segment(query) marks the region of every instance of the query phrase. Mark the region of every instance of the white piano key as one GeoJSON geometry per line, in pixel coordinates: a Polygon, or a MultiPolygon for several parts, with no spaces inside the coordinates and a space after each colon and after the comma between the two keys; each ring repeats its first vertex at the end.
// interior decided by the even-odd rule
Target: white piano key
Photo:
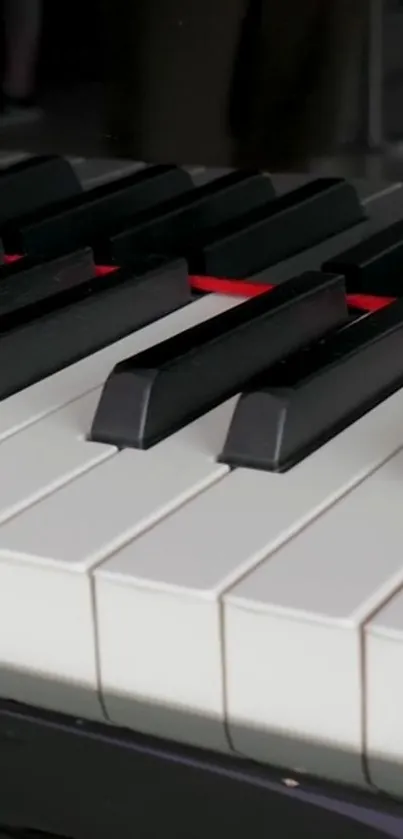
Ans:
{"type": "MultiPolygon", "coordinates": [[[[223,476],[229,468],[216,462],[216,456],[222,446],[233,409],[232,400],[148,451],[126,450],[96,466],[47,496],[0,527],[0,695],[48,708],[93,718],[102,715],[97,693],[97,671],[90,569],[105,557],[189,498],[223,476]]],[[[87,441],[88,451],[95,445],[87,441]]],[[[19,440],[24,432],[11,439],[19,440]]]]}
{"type": "MultiPolygon", "coordinates": [[[[102,564],[95,572],[102,688],[109,717],[114,723],[202,745],[223,748],[226,742],[222,663],[220,597],[232,585],[356,485],[403,444],[403,429],[400,418],[403,410],[403,391],[378,407],[295,468],[283,475],[238,469],[233,471],[102,564]]],[[[240,647],[253,660],[253,648],[240,647]]]]}
{"type": "Polygon", "coordinates": [[[101,387],[87,395],[70,403],[66,407],[35,423],[0,443],[0,474],[7,477],[0,482],[0,523],[13,516],[39,499],[117,452],[113,446],[89,443],[86,438],[102,391],[101,387]]]}
{"type": "MultiPolygon", "coordinates": [[[[402,719],[403,697],[403,590],[399,591],[365,626],[365,642],[366,724],[366,756],[369,775],[373,785],[392,796],[403,797],[403,734],[402,719]]],[[[401,552],[401,533],[395,531],[386,539],[381,551],[397,555],[401,552]]],[[[392,492],[397,493],[401,506],[402,495],[393,484],[392,492]]],[[[401,470],[401,464],[396,464],[396,468],[401,470]]],[[[381,532],[377,538],[380,543],[381,532]]]]}
{"type": "Polygon", "coordinates": [[[239,304],[243,299],[214,295],[208,295],[169,315],[137,331],[117,342],[69,367],[10,397],[0,403],[0,441],[5,438],[90,391],[102,385],[116,363],[129,356],[147,348],[239,304]]]}
{"type": "MultiPolygon", "coordinates": [[[[363,680],[362,625],[403,583],[403,562],[401,548],[401,524],[403,501],[403,452],[400,452],[297,536],[291,539],[224,596],[224,624],[228,723],[233,747],[244,756],[306,771],[349,783],[366,785],[367,779],[363,758],[365,690],[363,680]]],[[[371,688],[367,700],[371,704],[371,688]]]]}

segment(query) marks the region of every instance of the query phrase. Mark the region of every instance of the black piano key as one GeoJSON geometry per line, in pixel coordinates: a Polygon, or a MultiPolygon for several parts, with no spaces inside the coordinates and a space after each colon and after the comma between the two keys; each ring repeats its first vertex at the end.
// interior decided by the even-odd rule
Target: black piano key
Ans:
{"type": "Polygon", "coordinates": [[[403,385],[403,300],[399,300],[386,308],[357,320],[301,352],[274,366],[249,385],[237,403],[224,447],[219,460],[232,466],[241,466],[270,471],[285,471],[314,451],[403,385]]]}
{"type": "Polygon", "coordinates": [[[82,194],[83,190],[78,178],[69,162],[63,158],[56,156],[40,156],[30,158],[10,167],[0,170],[0,227],[22,215],[32,212],[51,204],[82,194]]]}
{"type": "Polygon", "coordinates": [[[229,220],[238,218],[252,209],[263,205],[275,198],[275,191],[269,177],[258,172],[232,172],[206,184],[157,208],[157,212],[146,212],[137,218],[135,223],[125,230],[117,231],[104,246],[100,242],[101,252],[99,258],[104,261],[113,260],[120,265],[127,262],[140,251],[167,252],[176,256],[182,255],[186,248],[187,239],[194,234],[195,230],[200,232],[229,220]]]}
{"type": "Polygon", "coordinates": [[[347,290],[352,293],[360,293],[394,297],[402,295],[403,291],[403,221],[399,221],[389,227],[377,233],[328,261],[324,264],[322,270],[337,273],[342,273],[346,279],[347,290]]]}
{"type": "Polygon", "coordinates": [[[226,223],[220,228],[200,233],[196,231],[193,241],[183,244],[191,274],[243,279],[316,244],[364,220],[365,214],[357,194],[352,185],[341,179],[318,179],[280,197],[266,205],[253,210],[242,218],[226,223]]]}
{"type": "Polygon", "coordinates": [[[23,308],[0,317],[0,354],[7,362],[0,366],[0,399],[4,398],[87,356],[124,337],[141,327],[190,302],[191,297],[189,288],[187,266],[184,261],[168,262],[160,257],[148,257],[141,261],[135,266],[94,278],[93,282],[66,289],[56,297],[28,305],[23,308]]]}
{"type": "Polygon", "coordinates": [[[38,263],[25,259],[7,266],[0,268],[0,316],[25,307],[32,304],[43,302],[49,298],[57,296],[66,290],[84,283],[93,282],[96,275],[96,268],[91,249],[87,248],[58,258],[38,263]]]}
{"type": "Polygon", "coordinates": [[[193,189],[193,182],[190,175],[178,167],[162,165],[143,169],[119,180],[101,186],[85,193],[21,218],[3,228],[2,235],[6,251],[14,253],[24,253],[32,256],[57,255],[91,244],[94,239],[105,235],[110,227],[122,226],[131,217],[141,210],[154,207],[172,197],[193,189]]]}
{"type": "Polygon", "coordinates": [[[346,321],[348,317],[343,278],[311,272],[224,313],[117,365],[105,385],[92,426],[91,439],[124,447],[147,448],[234,394],[253,376],[291,351],[346,321]]]}

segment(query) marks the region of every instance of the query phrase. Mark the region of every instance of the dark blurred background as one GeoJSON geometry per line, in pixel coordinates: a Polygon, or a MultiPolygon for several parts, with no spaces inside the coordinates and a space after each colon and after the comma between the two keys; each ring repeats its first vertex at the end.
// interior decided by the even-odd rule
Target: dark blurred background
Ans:
{"type": "MultiPolygon", "coordinates": [[[[40,101],[46,117],[37,123],[2,127],[0,122],[0,149],[23,150],[28,142],[31,150],[40,150],[44,143],[57,149],[60,144],[65,146],[71,132],[71,153],[85,154],[87,138],[94,136],[94,127],[98,128],[101,138],[101,86],[104,51],[98,24],[100,4],[95,0],[44,0],[44,17],[38,77],[40,101]],[[79,143],[72,131],[73,122],[76,131],[77,121],[81,125],[79,143]]],[[[345,121],[336,155],[332,160],[333,169],[338,157],[344,168],[348,164],[352,174],[403,179],[403,0],[368,0],[370,12],[360,79],[352,79],[351,102],[346,103],[345,121]]],[[[326,169],[327,161],[321,161],[320,165],[326,169]]],[[[98,151],[102,155],[102,144],[98,151]]]]}
{"type": "MultiPolygon", "coordinates": [[[[103,48],[99,23],[99,0],[43,0],[43,20],[37,76],[38,98],[45,115],[44,119],[33,124],[9,125],[2,126],[0,118],[0,149],[23,149],[29,145],[30,151],[41,150],[43,145],[54,147],[56,152],[58,145],[71,147],[74,154],[76,144],[85,149],[87,136],[93,142],[94,126],[101,126],[101,85],[103,74],[103,48]],[[76,130],[79,123],[81,136],[76,140],[76,130]]],[[[4,25],[1,19],[1,36],[4,40],[4,25]]]]}
{"type": "Polygon", "coordinates": [[[100,31],[97,21],[99,14],[99,0],[49,0],[45,0],[41,55],[39,69],[40,80],[45,89],[64,85],[70,82],[96,82],[99,78],[99,65],[102,60],[102,45],[100,41],[100,31]]]}

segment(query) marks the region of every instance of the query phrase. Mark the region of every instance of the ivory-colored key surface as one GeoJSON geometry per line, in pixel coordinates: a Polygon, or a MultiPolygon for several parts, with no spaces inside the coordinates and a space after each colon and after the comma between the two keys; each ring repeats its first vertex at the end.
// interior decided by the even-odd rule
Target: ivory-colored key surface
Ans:
{"type": "Polygon", "coordinates": [[[352,783],[365,784],[367,780],[364,763],[366,706],[372,702],[371,685],[366,685],[364,677],[365,659],[362,646],[362,627],[374,611],[380,608],[403,583],[403,560],[401,548],[401,522],[403,499],[403,452],[400,452],[296,536],[291,538],[227,593],[224,599],[224,625],[228,723],[231,739],[237,751],[248,757],[296,768],[352,783]]]}
{"type": "Polygon", "coordinates": [[[93,605],[85,534],[98,543],[102,554],[103,540],[108,533],[119,542],[123,531],[140,529],[144,517],[151,521],[179,502],[181,497],[199,489],[227,469],[213,460],[223,442],[231,413],[230,405],[220,407],[215,415],[219,421],[214,424],[208,416],[202,423],[203,433],[191,428],[182,435],[183,445],[173,438],[167,442],[166,456],[171,452],[171,469],[167,465],[162,449],[153,474],[140,453],[124,452],[116,457],[116,449],[89,442],[87,438],[100,392],[99,388],[116,362],[240,303],[242,299],[211,296],[199,300],[2,402],[0,408],[0,466],[9,479],[0,486],[0,522],[12,517],[9,531],[18,535],[16,546],[2,541],[8,532],[6,523],[0,530],[0,695],[36,705],[90,717],[103,718],[98,692],[93,605]],[[107,458],[111,458],[109,470],[101,473],[91,470],[107,458]],[[88,469],[83,486],[74,479],[88,469]],[[92,518],[84,510],[86,502],[92,503],[92,518]],[[59,495],[64,483],[69,498],[59,495]],[[45,496],[52,509],[39,500],[45,496]]]}
{"type": "MultiPolygon", "coordinates": [[[[192,496],[204,490],[228,471],[227,467],[216,462],[233,408],[233,402],[228,402],[149,451],[127,450],[115,454],[105,446],[105,455],[110,454],[108,459],[73,479],[66,471],[53,481],[64,484],[0,527],[0,694],[18,700],[70,713],[93,717],[99,715],[96,644],[90,571],[105,557],[168,514],[192,496]]],[[[100,448],[89,441],[82,444],[88,458],[100,448]]],[[[32,432],[34,425],[13,439],[32,432]]],[[[60,470],[67,466],[59,462],[60,470]]]]}
{"type": "Polygon", "coordinates": [[[86,438],[100,395],[100,389],[96,389],[89,394],[70,403],[65,407],[34,423],[0,443],[0,474],[4,476],[0,483],[0,524],[34,503],[43,496],[50,494],[62,485],[116,453],[116,449],[111,446],[95,444],[89,445],[86,438]]]}
{"type": "MultiPolygon", "coordinates": [[[[239,469],[230,473],[103,563],[95,572],[101,682],[108,714],[114,723],[204,745],[223,747],[226,737],[221,611],[220,598],[235,583],[304,527],[309,534],[310,524],[329,507],[378,467],[403,444],[403,429],[400,418],[403,407],[403,392],[399,392],[293,469],[283,475],[239,469]],[[210,727],[199,722],[202,717],[210,723],[210,727]]],[[[245,646],[238,637],[239,650],[249,661],[248,667],[241,661],[233,700],[235,704],[252,683],[247,674],[254,661],[260,674],[263,662],[256,658],[254,645],[245,646]]],[[[281,749],[271,752],[263,745],[258,757],[275,763],[282,756],[281,749]]],[[[360,761],[353,761],[352,776],[360,776],[360,761]]],[[[249,723],[254,723],[253,702],[259,703],[259,698],[251,699],[249,723]]],[[[281,707],[286,708],[291,696],[281,694],[281,707]]],[[[234,737],[235,747],[242,752],[244,744],[234,737]]],[[[334,534],[330,525],[330,543],[334,534]]],[[[318,732],[323,732],[318,718],[318,732]]]]}
{"type": "MultiPolygon", "coordinates": [[[[366,713],[366,723],[365,728],[367,769],[372,783],[378,788],[392,796],[403,797],[403,730],[402,721],[403,695],[403,589],[400,589],[366,624],[364,632],[365,651],[364,672],[366,691],[365,709],[366,713]]],[[[401,554],[401,535],[396,536],[397,528],[384,538],[383,549],[385,553],[401,554]]],[[[397,472],[402,470],[401,460],[393,465],[397,472]]],[[[384,533],[384,529],[380,526],[378,544],[384,533]]],[[[402,493],[397,490],[400,506],[402,502],[402,493]]],[[[396,492],[396,485],[392,484],[389,492],[396,492]]],[[[381,509],[378,516],[382,516],[381,509]]]]}

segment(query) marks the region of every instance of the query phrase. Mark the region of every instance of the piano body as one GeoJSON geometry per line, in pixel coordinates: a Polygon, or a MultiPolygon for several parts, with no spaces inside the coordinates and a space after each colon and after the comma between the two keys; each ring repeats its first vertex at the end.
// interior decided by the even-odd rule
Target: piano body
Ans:
{"type": "Polygon", "coordinates": [[[4,154],[0,178],[0,474],[0,835],[6,837],[187,837],[322,837],[350,839],[403,836],[403,570],[402,549],[403,469],[403,191],[401,183],[370,183],[321,174],[318,164],[340,136],[364,49],[370,3],[346,0],[192,0],[104,1],[99,4],[58,3],[45,6],[42,78],[50,110],[40,124],[0,130],[4,154]],[[82,130],[94,86],[103,93],[97,120],[82,130]]]}

